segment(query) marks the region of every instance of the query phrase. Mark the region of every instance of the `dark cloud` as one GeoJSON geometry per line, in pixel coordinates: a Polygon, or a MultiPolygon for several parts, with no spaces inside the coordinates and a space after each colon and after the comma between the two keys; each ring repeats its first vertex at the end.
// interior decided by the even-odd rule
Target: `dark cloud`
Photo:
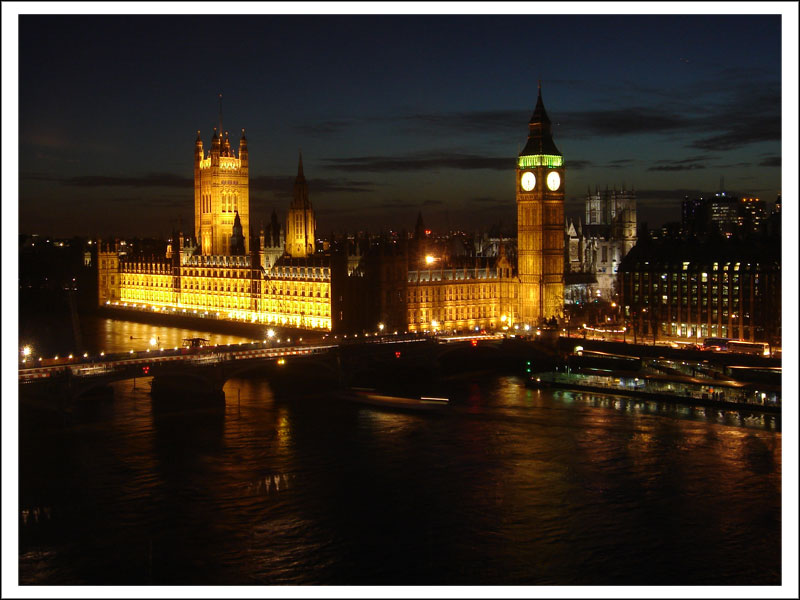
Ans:
{"type": "Polygon", "coordinates": [[[255,176],[250,178],[250,192],[271,192],[288,196],[292,194],[295,180],[295,176],[255,176]]]}
{"type": "Polygon", "coordinates": [[[503,171],[514,168],[514,159],[507,157],[489,157],[474,155],[452,153],[448,154],[438,153],[418,154],[402,156],[369,156],[342,158],[326,158],[327,166],[336,170],[358,172],[397,172],[426,171],[440,169],[451,169],[472,170],[483,169],[503,171]]]}
{"type": "Polygon", "coordinates": [[[80,187],[179,187],[192,189],[194,184],[192,179],[175,174],[165,173],[154,173],[141,176],[118,177],[94,175],[77,176],[61,179],[60,183],[71,186],[80,187]]]}
{"type": "Polygon", "coordinates": [[[685,171],[697,170],[706,168],[706,165],[696,164],[689,164],[685,165],[666,165],[650,167],[648,170],[651,171],[662,171],[666,172],[685,171]]]}
{"type": "Polygon", "coordinates": [[[633,106],[611,109],[567,112],[559,115],[560,133],[567,137],[586,138],[599,135],[612,136],[651,134],[678,134],[702,137],[690,141],[686,146],[703,150],[726,151],[763,141],[779,141],[781,137],[780,98],[780,83],[770,81],[760,82],[759,86],[753,86],[752,80],[740,78],[725,80],[723,85],[694,92],[692,105],[678,98],[651,107],[633,106]],[[709,97],[705,102],[698,102],[699,97],[709,97]]]}
{"type": "Polygon", "coordinates": [[[329,135],[334,135],[351,128],[357,124],[356,119],[334,119],[310,124],[299,124],[294,127],[299,133],[313,137],[319,137],[329,135]]]}
{"type": "Polygon", "coordinates": [[[630,107],[614,109],[568,112],[561,115],[559,121],[563,135],[575,138],[582,138],[600,135],[609,136],[660,133],[676,131],[687,126],[686,119],[678,114],[654,108],[634,106],[630,107]]]}
{"type": "MultiPolygon", "coordinates": [[[[192,179],[175,174],[157,173],[142,176],[120,177],[93,175],[78,176],[65,178],[34,174],[23,176],[22,180],[35,181],[54,181],[66,186],[91,188],[102,187],[145,187],[162,188],[171,187],[192,190],[194,184],[192,179]]],[[[307,180],[311,193],[330,193],[337,192],[360,193],[373,191],[374,182],[360,180],[315,178],[307,180]]],[[[255,176],[250,178],[250,192],[273,192],[279,195],[288,196],[292,195],[295,176],[255,176]]],[[[156,206],[160,199],[153,200],[156,206]]],[[[186,197],[180,201],[187,202],[186,197]]]]}
{"type": "Polygon", "coordinates": [[[739,168],[746,168],[751,166],[751,163],[747,162],[741,162],[737,163],[723,164],[717,164],[711,166],[716,169],[739,168]]]}
{"type": "Polygon", "coordinates": [[[593,165],[593,161],[587,160],[575,159],[565,160],[565,167],[572,171],[576,171],[585,169],[593,165]]]}
{"type": "MultiPolygon", "coordinates": [[[[781,140],[780,103],[780,82],[759,80],[756,73],[738,68],[730,68],[715,82],[704,81],[702,85],[691,84],[686,90],[643,87],[635,82],[624,82],[623,90],[638,98],[639,102],[626,106],[579,111],[551,112],[556,136],[564,138],[583,139],[598,136],[614,137],[632,135],[679,135],[687,137],[686,146],[702,150],[726,151],[756,143],[781,140]],[[641,94],[653,96],[653,105],[641,105],[641,94]],[[752,81],[760,81],[756,87],[752,81]]],[[[432,136],[490,133],[501,138],[520,135],[520,123],[526,123],[531,109],[498,109],[488,110],[422,113],[362,119],[345,118],[328,120],[297,128],[311,135],[336,134],[361,122],[386,122],[398,125],[399,130],[432,136]]],[[[400,171],[431,169],[418,157],[415,162],[408,161],[394,165],[378,164],[351,165],[350,170],[400,171]]],[[[502,169],[501,162],[482,167],[435,164],[442,167],[502,169]]],[[[627,162],[612,161],[609,168],[617,168],[627,162]]],[[[579,162],[571,161],[573,168],[582,168],[579,162]]],[[[559,82],[571,86],[575,81],[559,82]]],[[[617,105],[624,94],[616,97],[617,105]]],[[[376,160],[382,157],[363,157],[376,160]]]]}
{"type": "Polygon", "coordinates": [[[780,124],[779,120],[775,123],[770,123],[767,127],[760,123],[750,127],[745,123],[740,123],[730,131],[717,135],[701,139],[691,143],[689,147],[700,149],[720,151],[731,150],[754,143],[772,141],[779,141],[781,137],[780,124]]]}
{"type": "MultiPolygon", "coordinates": [[[[633,105],[624,107],[582,111],[552,112],[552,117],[556,136],[577,139],[604,136],[667,134],[700,137],[687,142],[687,147],[715,151],[725,151],[764,141],[777,141],[781,139],[780,99],[780,83],[772,81],[761,81],[756,90],[749,79],[742,79],[739,70],[732,70],[730,78],[723,80],[722,84],[689,90],[692,102],[683,99],[674,89],[662,90],[647,89],[642,91],[662,97],[654,106],[633,105]],[[698,102],[698,98],[709,98],[703,102],[698,102]]],[[[379,119],[403,123],[412,130],[433,135],[485,132],[518,135],[521,122],[526,122],[529,112],[522,110],[486,110],[445,113],[423,113],[379,119]]],[[[627,83],[629,89],[636,91],[636,84],[627,83]]],[[[324,129],[327,123],[320,123],[319,128],[324,129]]]]}
{"type": "Polygon", "coordinates": [[[639,189],[635,190],[637,201],[644,201],[647,206],[657,205],[662,202],[672,206],[675,202],[683,200],[685,196],[694,197],[698,196],[702,193],[696,189],[678,188],[676,189],[639,189]]]}
{"type": "Polygon", "coordinates": [[[486,132],[499,133],[518,131],[521,123],[525,123],[530,116],[530,111],[501,109],[499,110],[463,111],[448,113],[419,113],[397,118],[401,123],[405,123],[407,129],[417,132],[435,133],[445,131],[456,131],[464,133],[486,132]]]}
{"type": "Polygon", "coordinates": [[[431,200],[429,199],[422,202],[422,206],[427,206],[442,205],[444,201],[438,200],[431,200]]]}
{"type": "Polygon", "coordinates": [[[322,207],[316,210],[317,215],[339,215],[360,214],[364,212],[363,207],[356,207],[342,208],[344,207],[332,208],[322,207]]]}
{"type": "Polygon", "coordinates": [[[137,176],[119,177],[100,175],[88,175],[69,177],[61,177],[38,174],[29,174],[21,176],[23,180],[34,181],[47,181],[56,182],[67,186],[92,188],[97,187],[178,187],[192,189],[194,180],[176,174],[164,173],[153,173],[147,175],[137,176]]]}
{"type": "Polygon", "coordinates": [[[413,208],[421,206],[419,203],[406,200],[389,200],[380,204],[380,206],[375,208],[385,209],[388,208],[413,208]]]}
{"type": "Polygon", "coordinates": [[[769,141],[781,141],[781,107],[780,86],[760,87],[754,91],[752,85],[748,84],[733,95],[733,99],[727,103],[709,107],[709,113],[697,120],[696,131],[703,133],[708,132],[714,134],[692,142],[690,147],[706,150],[722,151],[734,149],[754,143],[769,141]]]}
{"type": "Polygon", "coordinates": [[[468,202],[480,203],[482,204],[497,203],[500,201],[493,197],[483,196],[481,197],[475,197],[468,199],[468,202]]]}
{"type": "Polygon", "coordinates": [[[649,171],[663,171],[667,172],[680,171],[687,171],[701,169],[705,169],[707,165],[706,163],[715,159],[716,157],[708,155],[699,155],[680,159],[669,159],[656,161],[656,164],[648,168],[649,171]]]}
{"type": "Polygon", "coordinates": [[[781,167],[781,156],[768,156],[758,163],[758,166],[767,167],[781,167]]]}

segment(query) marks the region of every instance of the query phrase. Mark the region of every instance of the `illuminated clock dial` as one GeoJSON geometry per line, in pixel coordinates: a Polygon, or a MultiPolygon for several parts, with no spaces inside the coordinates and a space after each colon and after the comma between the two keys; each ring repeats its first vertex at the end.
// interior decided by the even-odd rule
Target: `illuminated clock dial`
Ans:
{"type": "Polygon", "coordinates": [[[527,171],[522,175],[521,182],[521,186],[523,190],[528,191],[532,190],[535,186],[536,180],[534,173],[527,171]]]}
{"type": "Polygon", "coordinates": [[[559,188],[561,181],[560,177],[558,173],[553,171],[548,174],[547,179],[547,186],[551,191],[555,191],[559,188]]]}

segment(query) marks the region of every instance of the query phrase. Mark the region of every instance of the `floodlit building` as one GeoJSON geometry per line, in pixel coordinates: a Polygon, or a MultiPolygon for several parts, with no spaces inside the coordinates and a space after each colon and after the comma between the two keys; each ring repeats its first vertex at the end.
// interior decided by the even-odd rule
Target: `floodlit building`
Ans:
{"type": "Polygon", "coordinates": [[[100,243],[98,251],[98,283],[100,304],[330,331],[334,328],[331,287],[333,261],[330,256],[315,255],[315,219],[304,175],[301,156],[285,234],[279,226],[274,211],[271,223],[258,233],[249,227],[249,185],[247,141],[243,130],[238,157],[231,149],[227,135],[221,141],[215,128],[210,155],[204,156],[199,132],[195,147],[195,237],[186,237],[180,232],[174,233],[164,255],[146,256],[124,253],[119,243],[100,243]]]}
{"type": "Polygon", "coordinates": [[[121,242],[98,243],[98,298],[100,304],[319,330],[374,330],[379,323],[394,330],[419,331],[493,329],[527,329],[562,316],[564,296],[564,159],[553,141],[550,121],[543,104],[540,87],[535,109],[530,120],[527,144],[518,157],[515,173],[518,228],[516,265],[500,239],[495,256],[470,256],[464,240],[446,239],[444,248],[431,240],[419,214],[414,237],[338,246],[331,240],[319,250],[316,237],[316,220],[300,156],[293,195],[283,230],[274,211],[269,225],[257,232],[251,227],[249,197],[249,158],[244,129],[237,154],[232,150],[227,132],[223,137],[215,128],[209,154],[205,153],[199,132],[195,143],[194,164],[195,223],[193,237],[174,231],[164,254],[150,256],[126,252],[121,242]]]}
{"type": "Polygon", "coordinates": [[[571,304],[589,301],[597,297],[610,302],[615,298],[617,275],[621,261],[635,245],[637,240],[637,217],[635,191],[611,189],[604,190],[588,191],[585,204],[585,221],[569,219],[565,226],[566,249],[565,302],[571,304]]]}

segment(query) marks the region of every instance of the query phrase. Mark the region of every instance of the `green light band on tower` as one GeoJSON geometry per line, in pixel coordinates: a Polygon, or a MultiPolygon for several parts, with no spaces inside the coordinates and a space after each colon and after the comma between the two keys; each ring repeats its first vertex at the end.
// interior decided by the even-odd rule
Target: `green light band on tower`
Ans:
{"type": "Polygon", "coordinates": [[[542,166],[554,168],[555,167],[561,167],[563,164],[563,157],[556,155],[529,155],[527,156],[520,156],[518,159],[518,166],[521,168],[525,168],[542,166]]]}

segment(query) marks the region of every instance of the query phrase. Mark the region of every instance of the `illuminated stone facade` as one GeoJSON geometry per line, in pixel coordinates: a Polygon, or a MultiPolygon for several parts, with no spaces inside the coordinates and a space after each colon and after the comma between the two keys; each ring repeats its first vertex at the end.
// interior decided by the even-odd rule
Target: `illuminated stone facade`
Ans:
{"type": "Polygon", "coordinates": [[[300,258],[283,257],[267,272],[263,284],[261,319],[265,323],[309,329],[322,329],[330,331],[333,327],[332,314],[331,287],[332,271],[330,257],[321,256],[300,258]]]}
{"type": "Polygon", "coordinates": [[[119,245],[116,243],[103,243],[98,241],[97,247],[98,289],[98,302],[100,306],[109,303],[120,301],[120,260],[119,245]]]}
{"type": "Polygon", "coordinates": [[[584,302],[599,298],[609,302],[616,300],[618,272],[622,260],[635,245],[637,240],[636,196],[632,190],[607,189],[587,192],[585,204],[585,222],[569,220],[566,224],[565,231],[567,254],[567,264],[565,278],[565,302],[569,304],[584,302]]]}
{"type": "Polygon", "coordinates": [[[285,243],[275,214],[266,230],[257,235],[249,226],[249,185],[247,141],[243,130],[238,158],[231,149],[228,136],[221,140],[215,129],[210,153],[205,157],[199,131],[195,147],[195,240],[176,232],[162,256],[129,255],[120,249],[120,243],[101,245],[98,255],[98,299],[100,304],[330,331],[335,326],[331,288],[332,269],[330,256],[315,256],[315,222],[300,158],[294,198],[290,207],[285,243]]]}
{"type": "Polygon", "coordinates": [[[464,264],[459,268],[451,265],[446,268],[424,268],[407,271],[406,302],[408,330],[413,332],[491,330],[511,327],[519,319],[516,308],[518,283],[511,275],[511,266],[503,254],[498,260],[486,259],[473,260],[471,265],[464,264]]]}
{"type": "Polygon", "coordinates": [[[288,211],[285,242],[286,246],[286,254],[294,258],[303,258],[313,254],[315,247],[315,236],[316,224],[313,209],[309,199],[308,188],[303,171],[302,154],[299,159],[298,172],[294,186],[294,193],[292,202],[288,211]]]}
{"type": "MultiPolygon", "coordinates": [[[[231,255],[231,238],[236,215],[238,214],[244,233],[249,231],[249,158],[245,134],[243,129],[240,141],[238,158],[232,149],[227,132],[222,140],[215,127],[210,152],[205,156],[199,130],[195,141],[194,169],[195,236],[200,246],[200,252],[204,255],[231,255]]],[[[245,254],[249,249],[250,241],[245,238],[245,254]]]]}
{"type": "Polygon", "coordinates": [[[243,130],[237,157],[226,134],[222,139],[215,131],[210,152],[206,157],[198,131],[194,154],[195,210],[194,236],[189,238],[175,232],[163,256],[149,257],[122,254],[118,246],[98,252],[99,304],[121,306],[326,331],[347,330],[373,331],[381,325],[390,330],[419,332],[488,329],[528,329],[563,313],[564,199],[564,161],[552,139],[550,122],[542,104],[541,90],[530,122],[528,143],[517,160],[518,266],[507,258],[503,244],[498,256],[449,256],[447,252],[437,252],[419,216],[414,238],[384,240],[374,246],[339,245],[330,240],[317,251],[316,223],[301,156],[285,229],[282,233],[275,212],[268,227],[257,234],[250,226],[248,144],[243,130]]]}
{"type": "Polygon", "coordinates": [[[519,290],[519,318],[524,322],[533,324],[541,320],[561,316],[563,312],[564,292],[564,197],[565,174],[564,161],[552,138],[551,123],[543,105],[540,86],[536,107],[530,119],[528,142],[518,156],[516,176],[518,266],[519,290]]]}

